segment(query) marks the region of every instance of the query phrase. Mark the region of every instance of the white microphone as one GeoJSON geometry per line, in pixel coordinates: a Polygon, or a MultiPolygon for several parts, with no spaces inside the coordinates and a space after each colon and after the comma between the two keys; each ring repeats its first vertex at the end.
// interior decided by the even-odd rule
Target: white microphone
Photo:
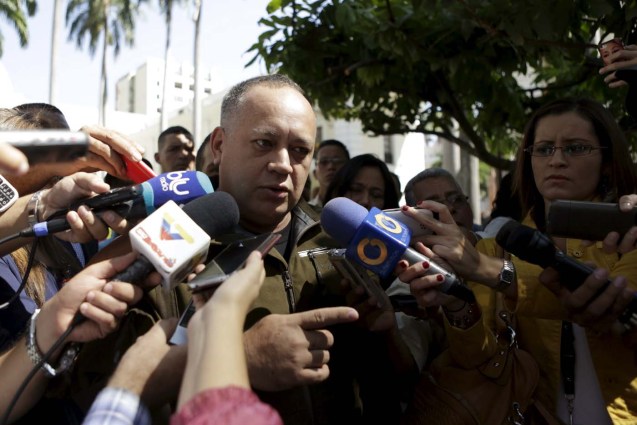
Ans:
{"type": "MultiPolygon", "coordinates": [[[[132,249],[140,254],[162,277],[162,286],[167,290],[171,289],[183,280],[196,264],[204,260],[207,254],[211,237],[188,216],[172,199],[158,209],[132,229],[129,234],[132,249]]],[[[128,281],[125,276],[117,276],[123,281],[128,281]]]]}

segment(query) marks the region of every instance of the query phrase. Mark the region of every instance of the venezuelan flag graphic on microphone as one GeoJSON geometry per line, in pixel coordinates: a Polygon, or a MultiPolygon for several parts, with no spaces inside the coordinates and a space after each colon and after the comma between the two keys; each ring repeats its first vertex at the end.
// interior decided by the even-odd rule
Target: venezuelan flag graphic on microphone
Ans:
{"type": "Polygon", "coordinates": [[[163,214],[160,235],[160,240],[183,240],[190,244],[193,243],[193,239],[191,235],[189,235],[183,227],[177,223],[175,221],[171,215],[167,211],[163,214]]]}

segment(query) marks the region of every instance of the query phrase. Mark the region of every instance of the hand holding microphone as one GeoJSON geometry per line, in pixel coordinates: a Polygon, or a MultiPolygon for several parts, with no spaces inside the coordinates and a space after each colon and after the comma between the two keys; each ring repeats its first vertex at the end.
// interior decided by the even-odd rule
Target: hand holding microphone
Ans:
{"type": "Polygon", "coordinates": [[[411,237],[409,230],[398,221],[386,215],[380,210],[374,208],[368,213],[365,208],[346,198],[335,198],[326,204],[321,215],[321,223],[325,231],[339,242],[347,247],[347,257],[383,277],[388,277],[393,271],[400,260],[406,260],[410,265],[427,263],[427,274],[436,275],[440,282],[439,287],[440,291],[466,301],[471,302],[476,301],[473,293],[452,273],[441,267],[426,256],[410,248],[409,244],[411,237]]]}
{"type": "MultiPolygon", "coordinates": [[[[231,231],[239,223],[239,213],[237,204],[231,196],[224,192],[216,192],[201,197],[191,202],[181,210],[173,201],[169,201],[132,229],[129,235],[133,250],[141,255],[125,270],[114,276],[111,280],[134,283],[138,283],[155,269],[161,275],[163,288],[169,290],[182,281],[196,265],[205,259],[211,238],[231,231]]],[[[78,312],[71,326],[84,322],[84,317],[78,312]]]]}
{"type": "MultiPolygon", "coordinates": [[[[538,265],[543,268],[553,268],[558,272],[561,285],[571,292],[583,290],[584,294],[588,293],[587,303],[592,302],[602,296],[607,296],[612,293],[607,292],[611,283],[607,277],[599,276],[599,272],[593,268],[570,257],[556,247],[548,236],[535,229],[520,224],[516,222],[510,222],[501,228],[496,237],[497,243],[509,252],[529,263],[538,265]],[[589,293],[591,288],[595,288],[594,293],[589,293]]],[[[627,330],[637,326],[637,297],[634,293],[629,301],[619,299],[620,305],[625,307],[618,316],[619,321],[627,330]]],[[[554,276],[544,274],[544,280],[554,281],[554,276]]]]}
{"type": "MultiPolygon", "coordinates": [[[[44,212],[43,217],[49,219],[24,230],[22,236],[26,237],[46,235],[80,227],[75,213],[70,213],[65,219],[63,215],[75,210],[93,224],[101,224],[100,220],[96,220],[94,215],[100,216],[111,210],[115,212],[128,221],[146,217],[169,200],[173,200],[178,204],[185,204],[197,198],[213,191],[209,178],[204,173],[193,171],[181,171],[162,174],[143,183],[113,190],[88,199],[71,202],[68,197],[64,197],[53,206],[59,210],[54,213],[44,212]]],[[[118,230],[122,230],[126,223],[120,223],[118,230]]],[[[93,232],[89,232],[93,236],[99,236],[93,232]]]]}

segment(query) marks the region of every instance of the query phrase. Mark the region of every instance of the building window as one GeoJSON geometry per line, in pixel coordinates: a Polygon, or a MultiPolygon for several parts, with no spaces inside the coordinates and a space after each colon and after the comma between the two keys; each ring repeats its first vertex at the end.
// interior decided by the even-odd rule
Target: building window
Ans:
{"type": "Polygon", "coordinates": [[[129,97],[128,101],[129,105],[129,112],[135,112],[135,77],[132,77],[129,82],[129,91],[128,95],[129,97]]]}
{"type": "Polygon", "coordinates": [[[392,144],[392,136],[390,135],[384,135],[383,138],[384,161],[387,165],[395,163],[394,162],[392,144]]]}
{"type": "Polygon", "coordinates": [[[175,88],[180,89],[182,88],[182,83],[180,82],[176,82],[175,84],[175,88]]]}
{"type": "Polygon", "coordinates": [[[211,94],[211,89],[209,88],[207,88],[203,91],[207,94],[211,94]]]}

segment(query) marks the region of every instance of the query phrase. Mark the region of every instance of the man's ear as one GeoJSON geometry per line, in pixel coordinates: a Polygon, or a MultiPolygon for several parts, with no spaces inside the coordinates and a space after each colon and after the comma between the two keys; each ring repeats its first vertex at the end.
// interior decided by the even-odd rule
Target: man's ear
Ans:
{"type": "Polygon", "coordinates": [[[219,165],[221,159],[222,147],[225,140],[225,130],[221,127],[216,127],[213,131],[210,136],[210,148],[212,151],[212,155],[214,165],[219,165]]]}
{"type": "Polygon", "coordinates": [[[158,162],[156,163],[160,164],[160,156],[158,152],[157,151],[154,155],[155,162],[158,162]]]}

